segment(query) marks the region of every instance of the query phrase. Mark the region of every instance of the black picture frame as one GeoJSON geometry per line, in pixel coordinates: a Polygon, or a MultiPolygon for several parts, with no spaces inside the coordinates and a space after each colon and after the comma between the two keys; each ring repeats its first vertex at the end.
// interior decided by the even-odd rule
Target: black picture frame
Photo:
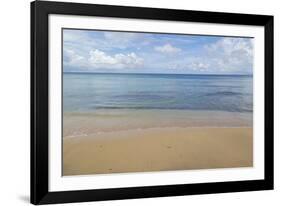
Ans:
{"type": "Polygon", "coordinates": [[[31,169],[31,203],[36,204],[65,203],[72,202],[91,201],[125,199],[155,197],[219,193],[248,191],[261,190],[272,190],[274,185],[273,176],[273,79],[273,16],[209,12],[180,10],[116,6],[55,2],[35,1],[31,3],[31,169]],[[49,133],[48,128],[49,123],[48,94],[48,14],[78,15],[87,16],[112,17],[142,19],[167,20],[172,21],[181,21],[228,24],[265,26],[265,46],[264,52],[265,62],[264,66],[265,72],[265,126],[264,167],[265,178],[261,180],[238,181],[224,182],[172,185],[123,188],[86,190],[72,191],[49,192],[48,187],[49,182],[48,173],[48,137],[49,133]]]}

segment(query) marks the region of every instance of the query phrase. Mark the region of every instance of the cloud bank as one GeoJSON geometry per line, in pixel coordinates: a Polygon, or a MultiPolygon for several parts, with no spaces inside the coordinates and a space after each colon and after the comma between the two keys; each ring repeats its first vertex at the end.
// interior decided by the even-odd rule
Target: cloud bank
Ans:
{"type": "Polygon", "coordinates": [[[64,71],[84,71],[101,72],[106,71],[115,72],[160,73],[178,73],[213,74],[252,74],[253,66],[253,38],[244,38],[208,36],[183,35],[121,32],[115,32],[72,30],[64,30],[63,35],[63,59],[64,71]]]}

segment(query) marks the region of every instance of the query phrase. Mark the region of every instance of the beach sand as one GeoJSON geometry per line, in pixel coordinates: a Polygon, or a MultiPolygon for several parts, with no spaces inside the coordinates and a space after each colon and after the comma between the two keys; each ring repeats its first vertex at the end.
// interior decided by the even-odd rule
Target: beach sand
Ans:
{"type": "MultiPolygon", "coordinates": [[[[220,168],[245,167],[249,167],[253,166],[253,138],[252,127],[173,127],[169,127],[132,129],[98,132],[86,135],[79,134],[63,138],[63,175],[75,175],[98,174],[112,173],[135,172],[163,171],[220,168]]],[[[72,120],[68,120],[66,126],[73,124],[72,120]]]]}

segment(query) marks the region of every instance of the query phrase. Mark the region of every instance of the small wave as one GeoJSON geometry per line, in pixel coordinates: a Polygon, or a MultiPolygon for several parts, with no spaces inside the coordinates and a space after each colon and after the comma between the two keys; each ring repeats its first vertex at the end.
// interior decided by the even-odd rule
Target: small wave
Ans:
{"type": "Polygon", "coordinates": [[[135,110],[142,109],[181,109],[181,108],[165,107],[149,106],[95,106],[97,107],[93,107],[93,109],[137,109],[135,110]]]}
{"type": "Polygon", "coordinates": [[[164,106],[166,107],[148,106],[150,107],[144,106],[129,106],[125,107],[119,106],[100,106],[92,108],[97,110],[101,109],[105,109],[120,110],[144,110],[142,109],[149,110],[153,110],[157,109],[164,110],[184,110],[203,111],[216,111],[235,112],[253,112],[253,109],[234,107],[209,107],[211,106],[207,107],[195,107],[185,106],[179,107],[181,106],[174,107],[170,107],[164,106]]]}
{"type": "Polygon", "coordinates": [[[143,94],[139,93],[141,94],[133,94],[121,95],[117,95],[113,97],[118,99],[120,98],[135,99],[159,99],[164,98],[166,97],[162,95],[150,94],[143,94]]]}
{"type": "Polygon", "coordinates": [[[220,92],[210,93],[206,94],[206,96],[226,96],[239,95],[243,95],[243,93],[235,92],[224,91],[220,92]]]}

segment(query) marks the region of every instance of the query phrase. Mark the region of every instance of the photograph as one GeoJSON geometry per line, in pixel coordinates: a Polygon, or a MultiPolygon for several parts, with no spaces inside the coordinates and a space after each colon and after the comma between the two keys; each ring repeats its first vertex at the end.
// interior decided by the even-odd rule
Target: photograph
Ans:
{"type": "Polygon", "coordinates": [[[253,71],[255,38],[248,36],[228,36],[192,34],[162,33],[83,29],[75,28],[61,28],[62,46],[62,170],[62,176],[107,174],[116,173],[156,172],[187,170],[198,170],[253,167],[253,71]]]}
{"type": "Polygon", "coordinates": [[[209,9],[201,10],[175,9],[141,6],[110,5],[68,2],[32,1],[30,9],[30,134],[30,202],[34,204],[50,204],[192,195],[208,194],[266,190],[274,189],[274,58],[274,15],[243,13],[219,12],[209,9]]]}

